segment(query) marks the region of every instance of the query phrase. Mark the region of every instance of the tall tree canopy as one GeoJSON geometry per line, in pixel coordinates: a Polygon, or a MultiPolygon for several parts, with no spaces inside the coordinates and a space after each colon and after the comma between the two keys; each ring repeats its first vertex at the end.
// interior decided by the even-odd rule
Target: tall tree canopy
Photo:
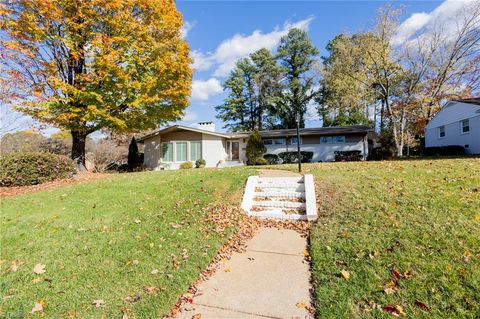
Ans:
{"type": "Polygon", "coordinates": [[[3,67],[22,78],[27,98],[17,106],[19,110],[40,120],[70,131],[73,139],[72,156],[80,165],[84,164],[86,135],[103,128],[119,131],[130,131],[155,127],[167,121],[179,119],[188,104],[192,72],[190,67],[189,48],[181,36],[182,16],[177,10],[173,0],[50,0],[15,0],[0,4],[0,26],[3,34],[0,44],[3,67]]]}
{"type": "Polygon", "coordinates": [[[307,104],[318,94],[314,90],[315,76],[312,71],[317,59],[318,51],[311,42],[306,32],[302,30],[294,28],[289,31],[288,34],[282,37],[277,52],[277,56],[284,69],[284,87],[282,107],[278,109],[280,119],[284,128],[292,128],[296,127],[296,114],[300,113],[300,126],[304,128],[304,116],[307,110],[307,104]]]}
{"type": "Polygon", "coordinates": [[[259,130],[270,128],[275,125],[274,110],[281,93],[281,70],[271,52],[266,49],[261,49],[251,54],[248,58],[241,59],[237,61],[235,69],[233,69],[224,84],[224,88],[228,95],[223,104],[216,107],[217,113],[217,117],[227,123],[225,127],[233,131],[238,131],[258,129],[259,130]]]}

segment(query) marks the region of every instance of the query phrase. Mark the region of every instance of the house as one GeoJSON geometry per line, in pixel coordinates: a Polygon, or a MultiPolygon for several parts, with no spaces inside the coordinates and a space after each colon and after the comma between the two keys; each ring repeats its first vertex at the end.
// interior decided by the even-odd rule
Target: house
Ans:
{"type": "MultiPolygon", "coordinates": [[[[216,132],[214,122],[202,122],[196,127],[191,127],[176,125],[157,130],[138,139],[138,143],[144,143],[144,163],[147,168],[155,170],[164,169],[177,169],[181,163],[187,161],[194,162],[198,159],[204,159],[207,167],[223,167],[243,165],[247,162],[246,147],[250,132],[224,133],[216,132]]],[[[301,150],[313,152],[312,162],[334,161],[334,151],[359,150],[366,159],[368,152],[367,134],[373,130],[366,126],[347,126],[345,127],[310,128],[300,129],[300,136],[301,150]]],[[[287,151],[297,151],[296,129],[291,129],[259,131],[267,150],[266,154],[276,154],[287,151]]]]}
{"type": "Polygon", "coordinates": [[[425,131],[425,147],[437,147],[453,145],[459,145],[464,147],[466,154],[480,154],[480,97],[466,99],[449,101],[445,105],[426,126],[425,131]]]}

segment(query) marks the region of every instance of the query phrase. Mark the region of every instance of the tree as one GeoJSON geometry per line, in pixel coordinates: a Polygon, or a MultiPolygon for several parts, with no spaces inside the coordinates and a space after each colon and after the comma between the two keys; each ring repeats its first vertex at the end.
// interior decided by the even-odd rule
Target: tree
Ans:
{"type": "Polygon", "coordinates": [[[5,134],[1,139],[0,144],[0,154],[3,156],[11,153],[22,152],[39,152],[43,151],[43,143],[45,143],[46,139],[43,135],[33,130],[27,130],[23,131],[19,131],[5,134]]]}
{"type": "Polygon", "coordinates": [[[281,93],[281,86],[280,82],[281,74],[281,70],[277,64],[273,55],[266,49],[261,49],[248,56],[250,57],[238,60],[235,68],[230,74],[224,85],[224,89],[228,92],[228,97],[225,99],[223,104],[216,107],[217,117],[228,123],[224,126],[233,131],[237,131],[269,128],[274,125],[273,112],[276,104],[281,93]]]}
{"type": "Polygon", "coordinates": [[[263,48],[250,55],[252,61],[256,68],[255,75],[255,80],[257,104],[256,115],[257,128],[260,130],[275,128],[277,119],[275,115],[276,113],[276,108],[279,104],[282,98],[282,85],[281,83],[282,71],[281,67],[277,64],[274,56],[268,49],[263,48]]]}
{"type": "Polygon", "coordinates": [[[132,137],[128,150],[128,165],[130,168],[134,168],[140,163],[139,158],[140,160],[140,156],[138,148],[137,143],[134,137],[132,137]]]}
{"type": "Polygon", "coordinates": [[[251,133],[247,142],[246,150],[247,162],[250,165],[255,165],[257,161],[258,158],[262,157],[262,156],[267,150],[260,135],[258,130],[254,129],[251,133]]]}
{"type": "Polygon", "coordinates": [[[373,36],[367,33],[363,34],[362,33],[349,36],[345,34],[338,35],[334,39],[330,40],[326,48],[329,55],[323,58],[323,67],[321,71],[322,78],[320,82],[320,94],[315,99],[318,104],[317,110],[323,121],[323,126],[351,125],[356,124],[370,124],[369,115],[369,106],[375,101],[375,91],[370,83],[368,74],[365,65],[368,58],[367,53],[363,44],[365,39],[373,36]]]}
{"type": "Polygon", "coordinates": [[[19,110],[41,121],[55,125],[70,132],[72,136],[72,157],[80,167],[85,165],[85,143],[87,135],[105,127],[115,131],[131,131],[155,127],[168,121],[180,119],[188,104],[191,81],[191,72],[188,46],[181,36],[182,18],[173,0],[119,0],[89,1],[83,0],[67,1],[19,0],[0,5],[0,26],[5,35],[0,42],[0,50],[7,52],[15,52],[1,62],[6,69],[18,72],[25,83],[24,87],[29,97],[16,106],[19,110]]]}
{"type": "Polygon", "coordinates": [[[294,28],[289,31],[288,34],[282,37],[277,52],[277,56],[284,70],[284,98],[283,105],[278,110],[281,121],[284,128],[292,128],[296,127],[296,114],[300,112],[300,126],[304,128],[304,116],[306,112],[307,104],[314,98],[317,93],[313,88],[315,77],[312,71],[317,59],[318,51],[311,42],[306,32],[302,30],[294,28]]]}

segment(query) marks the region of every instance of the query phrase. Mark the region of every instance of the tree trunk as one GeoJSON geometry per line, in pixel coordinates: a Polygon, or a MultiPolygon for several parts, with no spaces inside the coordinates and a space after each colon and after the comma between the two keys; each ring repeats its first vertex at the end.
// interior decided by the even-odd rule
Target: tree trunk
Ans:
{"type": "Polygon", "coordinates": [[[74,161],[77,166],[77,170],[81,171],[85,171],[86,170],[85,165],[85,147],[87,134],[83,131],[73,130],[71,130],[72,140],[72,148],[71,157],[74,161]]]}

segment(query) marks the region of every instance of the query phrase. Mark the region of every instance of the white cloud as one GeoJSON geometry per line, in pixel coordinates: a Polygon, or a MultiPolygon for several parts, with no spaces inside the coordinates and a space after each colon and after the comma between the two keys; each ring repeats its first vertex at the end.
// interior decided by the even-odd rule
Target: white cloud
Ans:
{"type": "Polygon", "coordinates": [[[187,111],[182,118],[183,121],[193,121],[197,120],[198,116],[198,114],[194,112],[190,111],[187,111]]]}
{"type": "Polygon", "coordinates": [[[193,22],[185,21],[180,31],[181,36],[184,40],[188,35],[189,31],[194,27],[195,23],[196,22],[193,22]]]}
{"type": "Polygon", "coordinates": [[[192,84],[192,92],[191,96],[192,100],[202,101],[206,101],[212,96],[217,95],[223,92],[223,88],[219,80],[215,78],[211,78],[205,81],[203,80],[194,80],[192,84]]]}
{"type": "Polygon", "coordinates": [[[193,51],[192,54],[194,61],[193,67],[199,70],[206,70],[215,65],[216,65],[213,75],[219,77],[227,76],[229,72],[233,69],[237,60],[243,58],[256,51],[262,48],[266,48],[270,50],[274,49],[279,43],[282,36],[286,35],[291,28],[298,28],[304,30],[308,30],[309,25],[314,17],[309,18],[295,22],[287,22],[281,27],[277,27],[272,31],[268,33],[264,33],[259,30],[253,31],[250,35],[236,34],[232,37],[223,41],[216,49],[215,52],[205,54],[198,51],[193,51]]]}
{"type": "Polygon", "coordinates": [[[294,23],[285,23],[282,28],[275,28],[271,33],[263,33],[259,30],[255,30],[252,34],[248,35],[236,34],[231,38],[223,41],[218,47],[215,52],[215,60],[219,64],[214,73],[215,76],[226,76],[234,67],[237,60],[243,58],[256,51],[262,48],[270,50],[274,49],[279,44],[281,37],[287,34],[290,29],[294,28],[298,28],[306,30],[313,19],[312,17],[294,23]]]}
{"type": "Polygon", "coordinates": [[[200,71],[207,70],[213,65],[214,61],[214,59],[212,55],[208,53],[209,54],[205,54],[199,51],[193,50],[190,54],[193,60],[193,62],[192,66],[196,71],[200,71]]]}
{"type": "Polygon", "coordinates": [[[475,2],[477,0],[446,0],[429,13],[422,12],[413,14],[399,25],[397,32],[391,41],[393,45],[400,45],[414,38],[418,38],[425,29],[442,28],[448,36],[457,33],[458,24],[457,24],[459,15],[464,12],[468,14],[468,6],[475,2]]]}

